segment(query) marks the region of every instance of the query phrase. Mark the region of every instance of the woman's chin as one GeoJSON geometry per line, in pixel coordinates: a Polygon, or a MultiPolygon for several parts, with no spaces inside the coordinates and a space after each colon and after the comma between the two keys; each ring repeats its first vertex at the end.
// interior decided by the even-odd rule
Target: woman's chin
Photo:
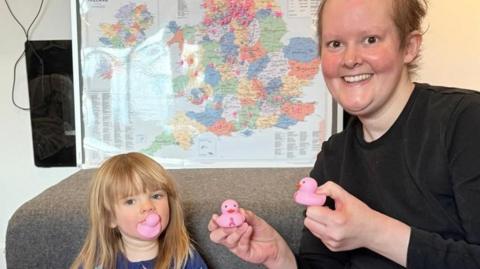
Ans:
{"type": "Polygon", "coordinates": [[[350,114],[356,116],[360,114],[366,110],[367,106],[362,104],[357,103],[353,104],[348,104],[342,104],[342,108],[350,114]]]}

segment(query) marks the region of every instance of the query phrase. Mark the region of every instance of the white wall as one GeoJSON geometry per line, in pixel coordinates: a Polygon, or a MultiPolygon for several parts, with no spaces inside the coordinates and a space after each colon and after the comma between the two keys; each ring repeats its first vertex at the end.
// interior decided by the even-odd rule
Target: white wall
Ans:
{"type": "MultiPolygon", "coordinates": [[[[11,102],[11,89],[14,63],[22,50],[25,39],[23,33],[8,12],[4,1],[0,1],[0,74],[0,117],[1,121],[0,142],[0,169],[4,177],[0,180],[0,195],[2,202],[0,209],[0,249],[3,253],[7,223],[16,208],[42,191],[77,170],[76,168],[38,168],[34,167],[29,112],[16,109],[11,102]]],[[[480,8],[480,0],[432,0],[426,23],[430,26],[424,40],[424,48],[418,80],[434,84],[453,85],[475,89],[480,89],[480,76],[477,70],[480,65],[480,18],[475,14],[480,8]]],[[[31,33],[31,39],[70,39],[70,6],[68,0],[45,0],[43,11],[31,33]]],[[[33,18],[40,0],[7,0],[21,22],[26,26],[33,18]]],[[[28,106],[28,95],[24,59],[17,68],[16,102],[23,106],[28,106]]],[[[6,268],[4,253],[0,257],[0,268],[6,268]]]]}
{"type": "Polygon", "coordinates": [[[429,0],[430,5],[424,27],[428,28],[424,38],[423,50],[418,81],[421,81],[444,85],[462,87],[480,90],[480,74],[479,70],[480,62],[480,16],[477,14],[480,9],[480,1],[476,0],[429,0]]]}

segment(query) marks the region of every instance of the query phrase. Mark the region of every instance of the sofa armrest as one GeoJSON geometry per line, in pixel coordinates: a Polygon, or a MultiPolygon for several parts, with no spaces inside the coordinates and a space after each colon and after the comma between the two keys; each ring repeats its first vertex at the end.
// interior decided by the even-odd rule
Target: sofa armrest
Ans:
{"type": "Polygon", "coordinates": [[[18,208],[10,219],[7,227],[6,242],[6,256],[7,268],[12,269],[39,268],[67,268],[78,252],[82,244],[88,228],[87,213],[87,192],[89,179],[93,174],[93,170],[84,170],[76,173],[47,189],[18,208]]]}

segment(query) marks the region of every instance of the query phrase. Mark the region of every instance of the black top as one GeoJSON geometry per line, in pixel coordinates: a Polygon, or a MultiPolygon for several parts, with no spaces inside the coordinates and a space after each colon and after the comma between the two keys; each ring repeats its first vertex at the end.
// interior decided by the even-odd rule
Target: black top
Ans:
{"type": "MultiPolygon", "coordinates": [[[[417,84],[406,106],[392,127],[380,138],[370,143],[363,140],[362,125],[356,116],[352,118],[344,131],[331,137],[323,145],[311,174],[321,185],[328,180],[336,182],[351,194],[363,201],[371,208],[403,222],[412,227],[407,259],[407,268],[464,268],[480,268],[480,93],[461,89],[432,86],[425,84],[417,84]]],[[[304,229],[299,253],[296,257],[298,268],[402,268],[401,266],[365,248],[335,253],[328,250],[320,240],[304,229]]]]}

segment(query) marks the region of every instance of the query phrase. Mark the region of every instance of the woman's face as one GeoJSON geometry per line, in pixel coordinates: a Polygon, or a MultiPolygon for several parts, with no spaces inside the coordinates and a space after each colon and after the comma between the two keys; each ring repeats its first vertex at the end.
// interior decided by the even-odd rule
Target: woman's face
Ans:
{"type": "Polygon", "coordinates": [[[413,60],[400,47],[400,42],[397,30],[392,19],[392,13],[391,0],[330,0],[324,6],[322,21],[322,42],[321,63],[323,74],[326,84],[334,99],[348,112],[363,117],[372,117],[388,108],[396,99],[396,94],[403,89],[404,82],[409,81],[406,62],[413,60]]]}

